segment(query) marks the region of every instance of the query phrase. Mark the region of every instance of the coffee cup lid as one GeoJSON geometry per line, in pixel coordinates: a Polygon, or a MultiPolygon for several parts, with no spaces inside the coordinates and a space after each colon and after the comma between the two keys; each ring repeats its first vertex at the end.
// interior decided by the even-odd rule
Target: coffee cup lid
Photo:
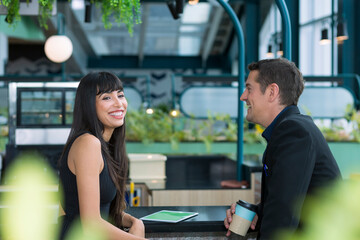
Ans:
{"type": "Polygon", "coordinates": [[[258,206],[247,202],[242,200],[238,200],[237,203],[239,205],[252,211],[256,213],[257,213],[258,207],[258,206]]]}

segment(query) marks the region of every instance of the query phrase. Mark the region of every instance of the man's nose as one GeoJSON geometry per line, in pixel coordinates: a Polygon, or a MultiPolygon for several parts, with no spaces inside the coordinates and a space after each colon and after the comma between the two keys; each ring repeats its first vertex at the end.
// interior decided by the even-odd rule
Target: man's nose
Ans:
{"type": "Polygon", "coordinates": [[[246,95],[245,91],[244,91],[241,96],[240,99],[242,101],[246,101],[246,95]]]}

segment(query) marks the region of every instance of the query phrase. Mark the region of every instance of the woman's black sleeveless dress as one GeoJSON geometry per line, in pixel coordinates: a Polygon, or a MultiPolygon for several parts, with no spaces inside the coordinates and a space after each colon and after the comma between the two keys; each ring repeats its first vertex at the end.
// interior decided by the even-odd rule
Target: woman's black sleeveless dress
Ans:
{"type": "MultiPolygon", "coordinates": [[[[65,238],[68,231],[71,227],[72,223],[79,218],[79,204],[77,187],[76,180],[76,176],[70,170],[67,163],[68,155],[71,147],[74,141],[81,135],[86,132],[80,134],[71,141],[67,148],[65,153],[60,161],[59,168],[59,178],[60,182],[59,189],[63,192],[63,197],[61,203],[66,215],[59,218],[59,223],[61,227],[59,239],[61,240],[65,238]]],[[[100,207],[101,215],[103,219],[107,220],[109,215],[110,204],[116,195],[116,188],[109,174],[107,163],[103,156],[104,166],[102,171],[99,176],[100,188],[100,207]]]]}

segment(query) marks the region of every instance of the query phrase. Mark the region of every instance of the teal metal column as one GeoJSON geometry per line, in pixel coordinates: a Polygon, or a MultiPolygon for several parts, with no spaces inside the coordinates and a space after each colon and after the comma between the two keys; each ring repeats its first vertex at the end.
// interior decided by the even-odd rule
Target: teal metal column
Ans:
{"type": "Polygon", "coordinates": [[[147,74],[146,77],[146,88],[147,108],[151,108],[151,89],[150,91],[151,80],[149,76],[147,74]]]}
{"type": "MultiPolygon", "coordinates": [[[[65,35],[65,16],[61,13],[59,12],[57,16],[57,34],[60,35],[65,35]]],[[[61,65],[61,74],[62,76],[61,81],[66,81],[66,66],[65,62],[62,62],[61,65]]]]}
{"type": "MultiPolygon", "coordinates": [[[[353,49],[354,53],[354,72],[359,75],[360,75],[360,44],[355,44],[355,48],[353,49]]],[[[360,12],[360,1],[355,1],[354,4],[354,16],[358,16],[354,18],[354,24],[353,22],[354,27],[356,26],[360,26],[360,16],[359,18],[360,12]]],[[[360,41],[360,31],[356,30],[356,32],[354,29],[354,42],[357,43],[355,42],[359,43],[360,41]]],[[[358,28],[359,27],[355,28],[358,29],[358,28]]]]}
{"type": "Polygon", "coordinates": [[[176,109],[176,99],[175,84],[175,74],[172,74],[171,77],[171,88],[172,102],[172,106],[173,110],[176,109]]]}
{"type": "Polygon", "coordinates": [[[291,30],[291,61],[295,63],[297,67],[298,65],[299,67],[299,20],[300,22],[299,15],[299,11],[300,7],[299,0],[285,0],[286,5],[289,13],[289,16],[291,16],[291,20],[290,24],[291,30]]]}
{"type": "Polygon", "coordinates": [[[245,30],[246,36],[245,34],[246,48],[247,50],[245,56],[245,63],[247,64],[253,62],[255,62],[259,60],[259,40],[260,24],[259,22],[261,17],[260,16],[260,10],[259,1],[246,1],[245,4],[246,13],[245,30]]]}
{"type": "Polygon", "coordinates": [[[227,13],[234,25],[237,36],[238,44],[238,100],[237,98],[238,104],[238,129],[237,152],[237,180],[240,181],[242,180],[242,174],[243,152],[243,132],[244,118],[243,120],[244,113],[243,102],[239,100],[244,89],[244,85],[245,57],[244,37],[240,22],[236,15],[234,11],[228,3],[223,0],[218,0],[218,1],[227,13]]]}
{"type": "Polygon", "coordinates": [[[335,8],[335,4],[334,0],[331,0],[331,39],[330,37],[331,41],[331,76],[334,76],[335,74],[334,58],[335,40],[335,30],[334,32],[335,26],[335,14],[334,10],[335,8]]]}
{"type": "Polygon", "coordinates": [[[348,0],[343,2],[343,13],[338,13],[344,15],[345,20],[347,24],[348,36],[349,38],[343,42],[342,49],[342,54],[341,58],[338,59],[342,61],[342,72],[340,73],[355,73],[356,66],[355,64],[356,48],[355,33],[359,29],[355,27],[356,25],[355,21],[356,17],[356,14],[354,10],[355,9],[355,1],[359,1],[357,0],[348,0]]]}
{"type": "Polygon", "coordinates": [[[284,57],[291,61],[292,60],[291,53],[291,23],[289,13],[286,5],[284,1],[285,0],[276,0],[276,3],[279,9],[280,13],[282,17],[282,21],[284,40],[284,45],[283,43],[284,49],[284,57]]]}

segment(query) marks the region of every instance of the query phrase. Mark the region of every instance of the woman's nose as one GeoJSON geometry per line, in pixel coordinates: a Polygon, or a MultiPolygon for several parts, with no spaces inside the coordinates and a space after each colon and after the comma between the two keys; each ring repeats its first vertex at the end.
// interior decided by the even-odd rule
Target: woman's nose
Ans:
{"type": "Polygon", "coordinates": [[[122,106],[122,102],[120,98],[116,97],[114,101],[114,105],[116,106],[120,106],[118,107],[122,106]]]}

